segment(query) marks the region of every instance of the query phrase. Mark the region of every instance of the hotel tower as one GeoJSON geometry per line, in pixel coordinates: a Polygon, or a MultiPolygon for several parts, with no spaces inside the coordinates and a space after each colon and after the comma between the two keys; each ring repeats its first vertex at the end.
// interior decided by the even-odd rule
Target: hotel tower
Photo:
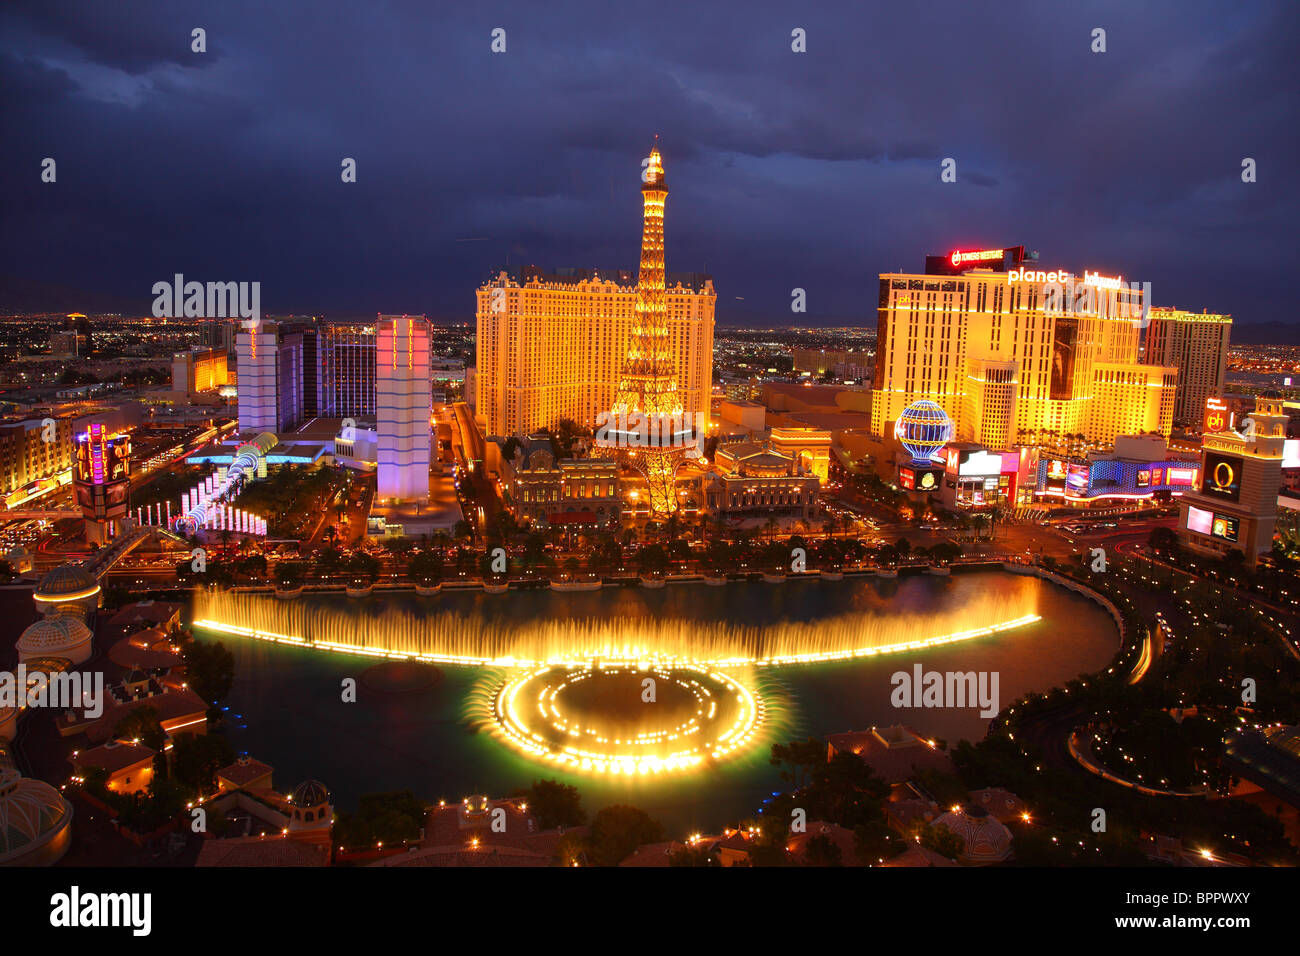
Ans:
{"type": "Polygon", "coordinates": [[[1229,341],[1232,319],[1230,315],[1187,312],[1171,308],[1151,308],[1146,334],[1144,361],[1152,365],[1175,366],[1178,370],[1177,390],[1174,408],[1174,422],[1181,424],[1199,424],[1203,420],[1207,399],[1221,397],[1224,393],[1229,341]]]}
{"type": "Polygon", "coordinates": [[[1169,437],[1177,379],[1175,368],[1137,363],[1145,289],[1132,287],[1118,279],[1087,271],[1080,277],[1065,270],[1043,271],[1024,267],[1023,247],[929,257],[926,274],[884,274],[880,275],[876,364],[872,404],[872,429],[881,433],[914,401],[927,398],[941,406],[954,421],[955,438],[1002,450],[1052,434],[1063,436],[1080,434],[1097,443],[1111,443],[1117,435],[1153,432],[1169,437]]]}
{"type": "Polygon", "coordinates": [[[378,441],[377,498],[383,501],[428,501],[431,448],[430,324],[424,316],[380,316],[376,325],[375,348],[376,369],[375,384],[378,441]]]}
{"type": "Polygon", "coordinates": [[[639,276],[615,270],[566,270],[560,275],[525,268],[512,275],[504,271],[477,291],[475,411],[484,421],[487,435],[525,435],[567,419],[592,428],[634,386],[655,392],[672,382],[673,397],[654,397],[655,408],[666,402],[691,416],[708,415],[711,396],[715,295],[711,278],[700,274],[665,274],[663,255],[663,166],[647,166],[645,174],[659,177],[658,183],[645,182],[642,260],[639,276]],[[631,352],[639,356],[633,367],[627,364],[631,352]]]}

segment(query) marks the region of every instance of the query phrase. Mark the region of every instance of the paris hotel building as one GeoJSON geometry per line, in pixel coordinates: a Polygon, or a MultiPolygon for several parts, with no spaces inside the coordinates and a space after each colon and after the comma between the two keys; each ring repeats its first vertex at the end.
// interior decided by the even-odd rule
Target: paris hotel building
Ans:
{"type": "MultiPolygon", "coordinates": [[[[487,435],[507,436],[532,433],[566,418],[590,428],[612,406],[636,319],[637,281],[633,273],[571,270],[559,275],[532,271],[502,272],[477,290],[477,362],[474,411],[485,420],[487,435]]],[[[694,273],[667,276],[666,308],[683,410],[691,415],[709,413],[716,295],[710,277],[694,273]]]]}
{"type": "Polygon", "coordinates": [[[990,269],[986,253],[980,267],[939,274],[884,274],[880,275],[876,365],[872,404],[873,430],[882,433],[914,400],[929,399],[940,405],[954,421],[954,437],[998,450],[1034,441],[1041,435],[1083,435],[1092,442],[1112,443],[1117,435],[1157,432],[1168,438],[1171,428],[1177,380],[1176,368],[1138,363],[1143,290],[1090,272],[1078,277],[1066,271],[1007,267],[1015,261],[1010,250],[990,269]],[[1094,294],[1074,296],[1089,285],[1095,286],[1094,294]]]}

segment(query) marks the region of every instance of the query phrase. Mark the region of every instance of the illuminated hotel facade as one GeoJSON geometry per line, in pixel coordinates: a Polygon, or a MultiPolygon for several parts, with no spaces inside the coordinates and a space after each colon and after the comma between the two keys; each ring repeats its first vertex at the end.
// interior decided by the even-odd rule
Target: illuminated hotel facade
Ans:
{"type": "Polygon", "coordinates": [[[951,257],[929,257],[925,274],[881,274],[879,295],[876,370],[872,400],[872,428],[880,433],[914,401],[927,398],[942,407],[954,421],[956,439],[1002,450],[1049,435],[1084,435],[1087,440],[1111,443],[1118,434],[1154,431],[1168,438],[1172,423],[1177,370],[1137,363],[1145,289],[1131,287],[1119,278],[1026,267],[1022,246],[1002,250],[953,253],[951,257]]]}
{"type": "Polygon", "coordinates": [[[1220,556],[1232,550],[1243,551],[1248,565],[1254,565],[1259,555],[1271,550],[1277,515],[1288,418],[1283,402],[1261,398],[1248,418],[1249,426],[1244,434],[1229,429],[1204,435],[1198,485],[1181,498],[1178,530],[1182,542],[1195,551],[1220,556]]]}
{"type": "Polygon", "coordinates": [[[1173,412],[1174,421],[1179,424],[1201,423],[1209,398],[1223,396],[1232,317],[1228,315],[1187,312],[1172,308],[1151,308],[1144,346],[1144,361],[1155,366],[1175,366],[1178,373],[1176,394],[1173,412]]]}
{"type": "MultiPolygon", "coordinates": [[[[635,278],[620,274],[617,278],[577,277],[536,273],[516,279],[504,272],[477,290],[477,328],[476,413],[486,419],[486,434],[505,436],[532,433],[566,418],[591,428],[600,413],[611,411],[637,318],[637,286],[635,278]]],[[[669,337],[683,409],[690,415],[708,415],[710,405],[716,294],[710,277],[693,274],[669,277],[664,297],[669,337]]]]}
{"type": "Polygon", "coordinates": [[[303,332],[298,326],[263,319],[254,325],[242,324],[236,336],[238,416],[240,434],[277,433],[287,431],[299,424],[304,418],[304,365],[303,332]]]}
{"type": "Polygon", "coordinates": [[[431,454],[430,325],[424,316],[379,316],[375,338],[377,429],[378,436],[377,497],[387,501],[422,501],[429,499],[429,475],[431,454]]]}

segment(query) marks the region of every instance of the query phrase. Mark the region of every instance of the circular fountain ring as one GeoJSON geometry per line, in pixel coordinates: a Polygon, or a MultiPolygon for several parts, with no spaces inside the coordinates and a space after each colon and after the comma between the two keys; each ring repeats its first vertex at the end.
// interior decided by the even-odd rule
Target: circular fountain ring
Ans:
{"type": "Polygon", "coordinates": [[[751,742],[764,720],[763,700],[734,677],[710,668],[685,663],[659,664],[602,661],[585,664],[547,666],[521,673],[503,682],[494,699],[492,723],[502,738],[520,752],[578,770],[622,774],[656,774],[690,769],[737,754],[751,742]]]}

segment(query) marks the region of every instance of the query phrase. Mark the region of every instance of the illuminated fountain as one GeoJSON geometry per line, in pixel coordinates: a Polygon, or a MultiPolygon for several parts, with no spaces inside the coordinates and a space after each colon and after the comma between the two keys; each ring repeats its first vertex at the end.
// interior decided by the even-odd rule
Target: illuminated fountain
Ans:
{"type": "Polygon", "coordinates": [[[582,772],[651,774],[687,770],[734,756],[755,745],[767,716],[760,672],[783,666],[861,659],[894,652],[932,648],[1024,627],[1039,620],[1034,596],[988,594],[954,611],[881,615],[849,612],[806,622],[779,621],[765,626],[738,626],[722,621],[703,623],[661,618],[595,618],[527,619],[504,624],[475,620],[450,612],[422,615],[391,607],[364,619],[343,608],[278,602],[258,595],[206,590],[195,595],[194,625],[205,631],[352,655],[486,668],[490,686],[476,706],[476,714],[503,741],[523,754],[582,772]],[[653,680],[655,707],[645,706],[641,695],[644,680],[653,680]]]}

